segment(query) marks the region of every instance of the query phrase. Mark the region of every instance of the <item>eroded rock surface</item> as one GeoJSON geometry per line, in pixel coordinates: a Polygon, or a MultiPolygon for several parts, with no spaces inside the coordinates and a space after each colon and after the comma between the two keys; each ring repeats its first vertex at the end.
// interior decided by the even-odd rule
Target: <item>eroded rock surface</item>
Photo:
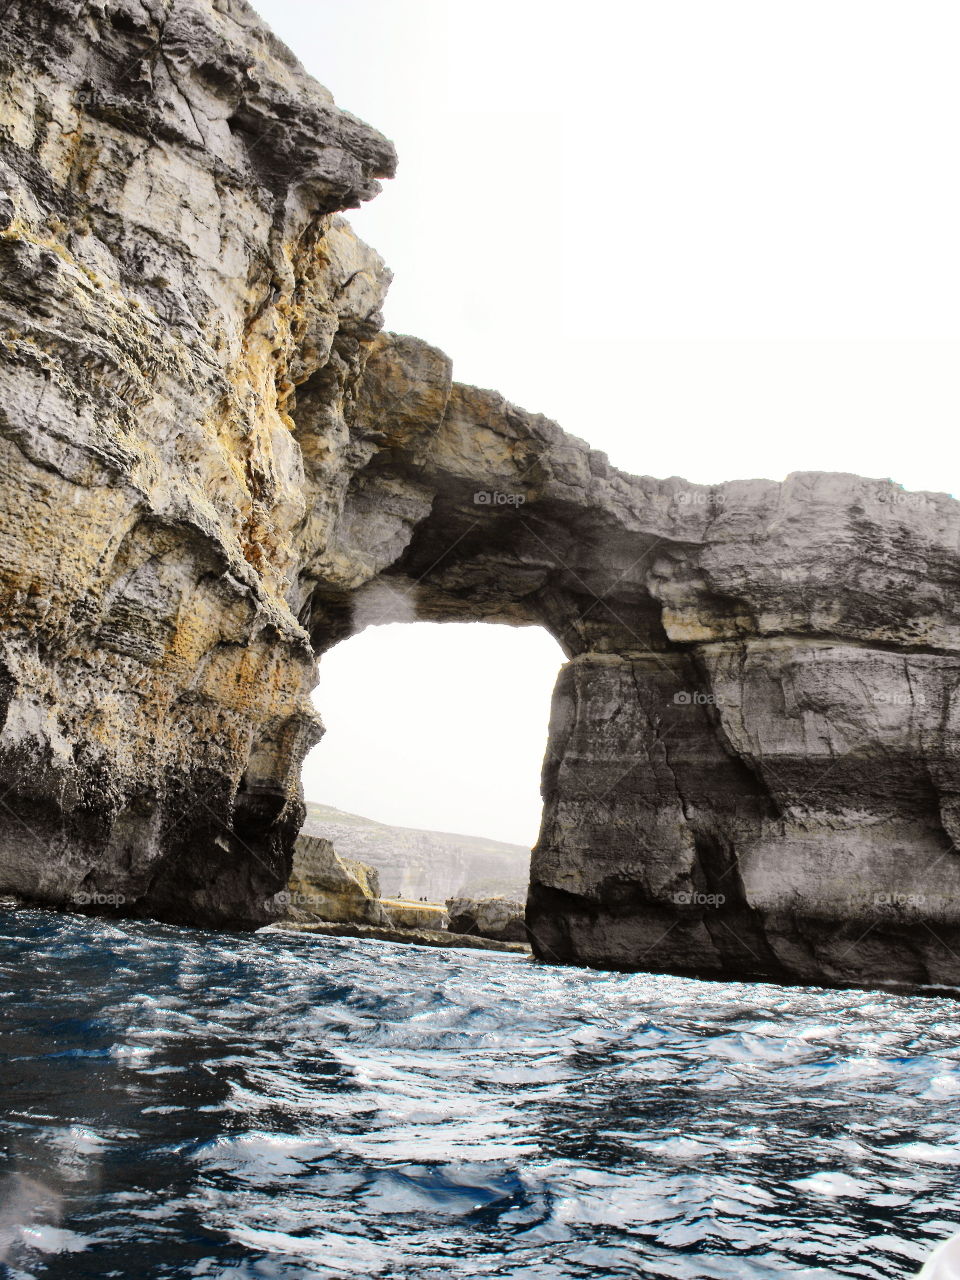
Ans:
{"type": "Polygon", "coordinates": [[[391,899],[387,899],[382,903],[390,923],[397,929],[440,931],[447,927],[447,915],[442,905],[420,903],[391,899]]]}
{"type": "Polygon", "coordinates": [[[6,6],[0,53],[0,378],[0,617],[0,891],[60,904],[79,901],[188,921],[256,925],[286,881],[301,814],[299,764],[320,730],[309,700],[315,654],[376,621],[471,619],[546,626],[565,648],[544,771],[544,821],[533,861],[526,923],[544,959],[708,974],[836,981],[960,982],[960,887],[957,696],[960,650],[960,505],[941,494],[907,494],[888,481],[817,473],[704,487],[619,473],[600,452],[491,392],[453,383],[448,358],[421,340],[379,332],[387,269],[336,214],[373,194],[395,160],[384,138],[340,110],[240,0],[185,0],[151,7],[136,0],[15,0],[6,6]]]}
{"type": "Polygon", "coordinates": [[[380,899],[379,882],[375,870],[365,864],[340,857],[330,840],[301,834],[295,841],[293,863],[287,887],[273,898],[276,913],[287,920],[306,921],[317,918],[330,922],[350,922],[374,925],[391,923],[380,899]]]}
{"type": "Polygon", "coordinates": [[[0,44],[0,656],[0,794],[3,798],[0,881],[13,891],[55,903],[100,900],[177,919],[252,925],[263,918],[264,898],[283,886],[301,816],[299,761],[320,730],[308,696],[315,678],[312,647],[287,598],[302,559],[304,528],[325,519],[306,478],[315,474],[310,451],[297,445],[291,413],[295,385],[322,368],[331,427],[357,376],[360,343],[376,331],[387,271],[333,214],[372,195],[394,166],[393,149],[378,133],[341,112],[243,2],[228,0],[146,4],[136,0],[14,0],[4,6],[0,44]]]}
{"type": "Polygon", "coordinates": [[[446,905],[449,918],[449,928],[456,933],[471,934],[498,940],[527,943],[528,939],[525,923],[524,903],[503,897],[475,898],[459,897],[448,900],[446,905]]]}

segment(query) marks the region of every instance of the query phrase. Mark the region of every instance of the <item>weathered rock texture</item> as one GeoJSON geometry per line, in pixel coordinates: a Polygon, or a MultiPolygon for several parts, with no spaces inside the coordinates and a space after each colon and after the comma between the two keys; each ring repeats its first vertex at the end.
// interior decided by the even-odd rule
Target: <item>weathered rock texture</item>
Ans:
{"type": "Polygon", "coordinates": [[[464,934],[474,934],[492,939],[526,943],[528,937],[525,922],[524,903],[501,897],[487,898],[458,897],[448,900],[449,930],[464,934]]]}
{"type": "Polygon", "coordinates": [[[374,869],[362,863],[340,857],[329,840],[300,834],[295,843],[292,869],[286,889],[277,894],[273,901],[278,914],[288,919],[309,921],[312,917],[332,922],[351,922],[378,925],[391,922],[380,900],[379,882],[374,869]]]}
{"type": "Polygon", "coordinates": [[[302,812],[297,779],[300,759],[319,733],[309,696],[315,660],[299,618],[297,574],[324,539],[338,501],[336,476],[317,494],[327,452],[335,452],[363,347],[377,329],[386,270],[333,214],[372,195],[395,164],[391,144],[338,108],[241,1],[15,0],[4,5],[0,52],[0,559],[0,793],[3,805],[0,881],[13,890],[58,903],[93,894],[174,919],[251,924],[262,918],[264,898],[283,886],[302,812]],[[295,385],[311,378],[326,415],[298,445],[294,420],[295,385]]]}
{"type": "Polygon", "coordinates": [[[448,922],[446,912],[442,906],[391,899],[385,899],[382,904],[387,917],[392,925],[399,929],[406,929],[440,931],[446,928],[448,922]]]}
{"type": "Polygon", "coordinates": [[[589,446],[490,392],[454,384],[444,354],[415,339],[377,332],[388,272],[335,214],[372,194],[394,165],[390,144],[336,107],[241,1],[15,0],[5,6],[0,63],[0,347],[2,351],[0,538],[0,890],[51,902],[110,896],[124,910],[195,922],[258,924],[285,883],[301,814],[299,762],[320,731],[309,701],[314,655],[373,621],[475,619],[548,627],[569,654],[555,698],[544,777],[544,821],[533,864],[527,918],[536,951],[547,959],[708,974],[842,981],[960,981],[959,771],[960,505],[940,494],[908,494],[886,481],[817,474],[708,487],[622,475],[589,446]]]}

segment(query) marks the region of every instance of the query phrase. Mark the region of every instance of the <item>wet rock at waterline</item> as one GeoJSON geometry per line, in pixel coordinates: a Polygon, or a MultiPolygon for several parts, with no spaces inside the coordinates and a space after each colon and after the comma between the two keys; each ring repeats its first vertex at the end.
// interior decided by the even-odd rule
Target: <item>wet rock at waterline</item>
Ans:
{"type": "Polygon", "coordinates": [[[524,903],[505,898],[474,898],[460,897],[448,900],[446,905],[449,918],[449,927],[452,931],[464,934],[472,934],[496,940],[527,943],[528,939],[524,918],[524,903]]]}
{"type": "Polygon", "coordinates": [[[544,774],[544,822],[532,862],[527,924],[543,959],[703,974],[825,981],[960,982],[960,887],[957,696],[960,655],[960,505],[940,494],[907,494],[889,481],[817,473],[705,486],[626,475],[548,420],[452,380],[449,359],[424,341],[379,332],[389,272],[340,217],[394,171],[394,150],[380,134],[339,109],[244,3],[181,0],[162,23],[132,0],[82,10],[69,0],[12,0],[0,34],[0,454],[0,892],[52,904],[246,928],[267,922],[287,881],[302,815],[299,765],[321,730],[310,701],[315,655],[368,623],[398,620],[485,620],[547,627],[569,655],[555,697],[544,774]]]}

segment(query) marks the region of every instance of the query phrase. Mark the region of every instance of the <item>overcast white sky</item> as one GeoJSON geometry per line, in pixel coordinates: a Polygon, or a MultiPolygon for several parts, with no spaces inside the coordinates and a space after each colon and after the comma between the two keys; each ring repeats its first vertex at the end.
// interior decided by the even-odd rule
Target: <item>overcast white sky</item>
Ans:
{"type": "MultiPolygon", "coordinates": [[[[960,7],[937,0],[595,0],[589,6],[526,0],[258,0],[257,9],[344,107],[392,136],[401,157],[398,177],[374,203],[351,215],[358,232],[381,251],[396,274],[386,312],[389,328],[419,334],[452,354],[458,379],[495,387],[526,408],[545,412],[632,471],[704,482],[822,468],[891,477],[909,487],[960,492],[960,253],[959,78],[960,7]]],[[[387,820],[532,841],[538,813],[536,782],[557,651],[542,633],[417,625],[368,631],[323,660],[318,703],[330,731],[307,765],[307,794],[387,820]],[[479,700],[442,720],[467,687],[479,700]]]]}

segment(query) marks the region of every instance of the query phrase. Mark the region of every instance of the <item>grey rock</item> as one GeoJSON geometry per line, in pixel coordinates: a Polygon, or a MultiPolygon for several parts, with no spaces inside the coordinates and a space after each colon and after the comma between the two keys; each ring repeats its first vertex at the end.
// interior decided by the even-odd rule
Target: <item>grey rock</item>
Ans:
{"type": "Polygon", "coordinates": [[[527,943],[528,937],[525,922],[524,902],[501,897],[481,898],[458,897],[448,900],[446,905],[449,918],[449,929],[455,933],[472,934],[496,940],[527,943]]]}
{"type": "Polygon", "coordinates": [[[298,764],[321,730],[309,698],[315,667],[309,639],[286,599],[299,562],[306,509],[304,458],[290,415],[297,383],[323,367],[331,419],[357,379],[360,336],[374,332],[388,272],[333,212],[369,196],[394,166],[393,148],[379,134],[339,110],[246,4],[188,0],[153,9],[131,0],[82,5],[66,0],[14,0],[4,6],[0,48],[0,356],[0,700],[0,886],[30,899],[88,909],[101,905],[178,920],[251,926],[264,920],[269,897],[284,886],[302,814],[298,764]]]}

